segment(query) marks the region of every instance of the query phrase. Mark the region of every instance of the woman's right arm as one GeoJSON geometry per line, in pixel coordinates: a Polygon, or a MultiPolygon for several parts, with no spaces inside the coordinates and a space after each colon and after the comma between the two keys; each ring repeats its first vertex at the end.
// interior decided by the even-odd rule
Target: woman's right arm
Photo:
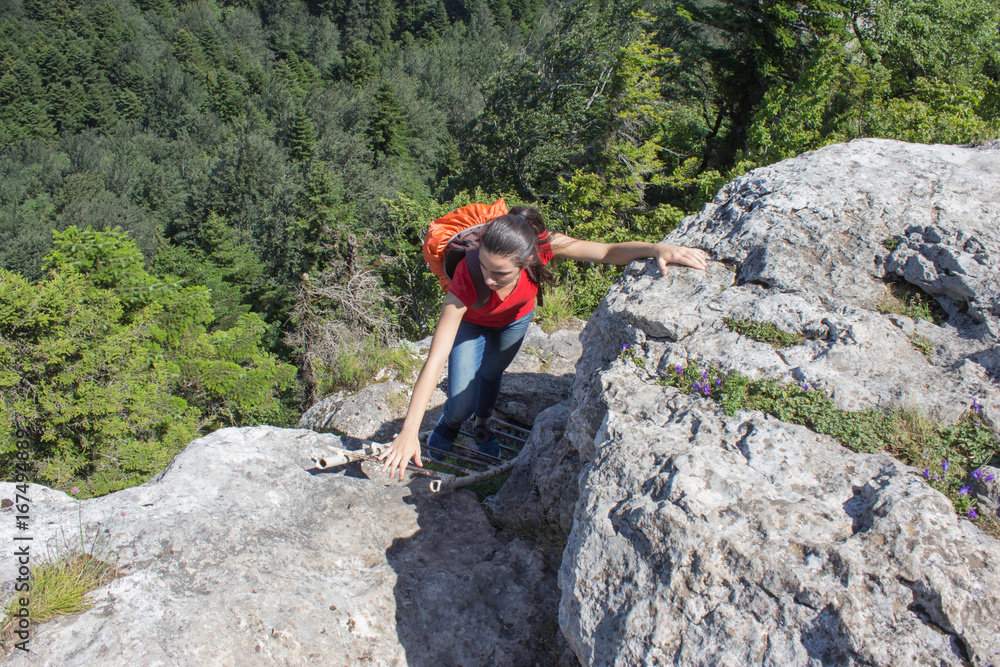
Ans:
{"type": "Polygon", "coordinates": [[[379,457],[383,461],[382,472],[389,472],[390,479],[397,469],[401,481],[408,462],[413,459],[417,466],[423,467],[420,455],[419,430],[427,406],[440,377],[451,350],[461,321],[467,309],[457,297],[448,292],[445,299],[444,308],[434,333],[428,357],[416,381],[402,428],[389,449],[379,457]]]}

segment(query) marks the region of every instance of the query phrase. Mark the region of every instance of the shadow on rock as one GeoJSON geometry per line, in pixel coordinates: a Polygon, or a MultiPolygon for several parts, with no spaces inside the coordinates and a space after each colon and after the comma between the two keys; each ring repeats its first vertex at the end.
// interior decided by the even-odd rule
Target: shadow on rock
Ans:
{"type": "Polygon", "coordinates": [[[539,548],[523,539],[511,538],[493,527],[471,491],[431,494],[420,477],[409,484],[413,494],[405,501],[416,506],[420,529],[410,537],[396,539],[387,552],[387,560],[398,576],[395,589],[397,633],[412,667],[458,665],[556,665],[566,645],[559,632],[557,618],[559,596],[554,569],[539,548]]]}

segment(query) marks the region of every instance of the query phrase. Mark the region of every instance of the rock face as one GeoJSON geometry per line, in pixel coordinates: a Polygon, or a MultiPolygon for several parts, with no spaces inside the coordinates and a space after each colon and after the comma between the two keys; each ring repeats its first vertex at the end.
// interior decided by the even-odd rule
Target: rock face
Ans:
{"type": "Polygon", "coordinates": [[[992,663],[1000,650],[995,623],[1000,606],[1000,546],[968,521],[957,517],[949,502],[912,471],[885,455],[853,455],[830,438],[750,412],[728,419],[697,398],[650,384],[617,361],[600,379],[610,389],[597,454],[585,474],[573,529],[560,573],[560,623],[583,664],[653,664],[882,665],[992,663]]]}
{"type": "MultiPolygon", "coordinates": [[[[717,404],[654,383],[658,375],[677,364],[714,359],[724,369],[755,377],[786,377],[822,390],[842,409],[905,406],[950,422],[969,409],[975,396],[993,425],[1000,421],[1000,150],[865,140],[830,147],[748,174],[725,186],[702,212],[683,221],[667,242],[704,248],[714,260],[705,273],[679,267],[660,278],[649,261],[631,266],[588,323],[571,399],[557,409],[569,415],[565,424],[522,456],[533,465],[513,471],[527,512],[556,521],[572,513],[573,526],[560,571],[560,626],[583,664],[867,664],[1000,664],[1000,544],[953,511],[946,498],[926,485],[919,474],[885,455],[854,454],[823,435],[752,412],[727,417],[717,404]],[[905,281],[932,296],[948,316],[941,324],[881,313],[887,280],[905,281]],[[730,331],[724,318],[765,321],[808,339],[802,344],[780,350],[730,331]],[[638,363],[620,357],[623,343],[631,345],[638,363]]],[[[494,501],[502,517],[517,513],[517,499],[505,488],[494,501]]]]}
{"type": "MultiPolygon", "coordinates": [[[[121,577],[93,593],[94,608],[44,624],[32,631],[30,656],[16,650],[11,663],[59,665],[348,664],[401,665],[534,664],[558,648],[555,614],[558,594],[547,558],[531,544],[494,530],[474,496],[469,491],[431,497],[424,477],[405,485],[385,485],[373,469],[363,466],[376,480],[356,469],[337,474],[310,472],[309,453],[340,438],[308,431],[260,428],[220,430],[189,445],[160,477],[144,485],[80,503],[66,494],[32,485],[32,553],[61,553],[77,541],[80,520],[90,545],[95,534],[104,552],[116,555],[121,577]]],[[[0,512],[0,540],[13,545],[13,509],[0,512]]],[[[15,559],[3,558],[0,581],[12,583],[17,569],[15,559]]],[[[13,483],[0,484],[0,497],[14,499],[13,483]]]]}

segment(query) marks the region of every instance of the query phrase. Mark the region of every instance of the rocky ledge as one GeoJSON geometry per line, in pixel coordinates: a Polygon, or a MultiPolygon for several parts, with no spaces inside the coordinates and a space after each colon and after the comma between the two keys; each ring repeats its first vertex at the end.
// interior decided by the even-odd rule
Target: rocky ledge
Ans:
{"type": "MultiPolygon", "coordinates": [[[[83,527],[87,548],[116,563],[120,576],[92,594],[93,608],[48,622],[31,630],[28,654],[14,650],[11,664],[78,665],[355,665],[532,664],[546,654],[556,661],[565,643],[559,641],[555,613],[558,595],[551,563],[535,544],[505,535],[491,525],[473,493],[430,494],[424,477],[405,485],[391,484],[367,463],[325,473],[310,469],[309,454],[330,444],[341,446],[340,438],[308,431],[262,427],[221,430],[191,443],[157,479],[138,487],[80,502],[61,492],[32,485],[31,549],[36,558],[68,553],[79,547],[79,524],[83,527]]],[[[11,509],[0,514],[0,539],[14,545],[11,509]]],[[[8,589],[16,576],[17,562],[5,557],[0,574],[8,589]]],[[[0,484],[0,497],[14,498],[13,484],[0,484]]]]}

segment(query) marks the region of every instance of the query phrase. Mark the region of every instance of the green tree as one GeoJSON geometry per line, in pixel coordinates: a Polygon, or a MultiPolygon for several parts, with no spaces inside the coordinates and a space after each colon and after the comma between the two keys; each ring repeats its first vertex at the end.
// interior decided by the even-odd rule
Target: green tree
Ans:
{"type": "Polygon", "coordinates": [[[371,143],[372,149],[376,156],[401,157],[407,155],[407,144],[409,133],[405,110],[396,96],[391,83],[384,80],[379,86],[373,100],[374,106],[372,114],[366,133],[371,143]]]}
{"type": "Polygon", "coordinates": [[[379,51],[383,51],[390,46],[396,18],[396,7],[393,0],[370,0],[372,5],[371,42],[379,51]]]}
{"type": "Polygon", "coordinates": [[[294,160],[303,161],[310,159],[317,138],[316,132],[312,122],[305,110],[300,107],[295,109],[288,131],[288,140],[291,154],[294,160]]]}
{"type": "Polygon", "coordinates": [[[299,249],[297,266],[299,270],[315,274],[325,271],[338,262],[351,262],[355,260],[355,242],[350,240],[351,232],[356,231],[353,214],[353,206],[345,200],[344,187],[339,177],[323,162],[317,160],[310,163],[305,186],[300,195],[297,207],[298,214],[293,224],[293,229],[296,235],[296,248],[299,249]]]}
{"type": "Polygon", "coordinates": [[[176,33],[173,49],[173,54],[189,71],[197,72],[203,69],[206,63],[206,57],[199,41],[190,31],[183,28],[176,33]]]}
{"type": "Polygon", "coordinates": [[[442,39],[449,26],[448,15],[443,0],[433,0],[430,5],[428,13],[426,17],[422,31],[423,36],[432,41],[442,39]]]}
{"type": "Polygon", "coordinates": [[[679,15],[688,23],[682,28],[694,35],[684,52],[688,60],[704,61],[709,65],[714,83],[706,103],[711,105],[713,117],[708,122],[710,129],[705,139],[700,171],[712,164],[728,168],[744,148],[746,132],[764,96],[772,86],[796,81],[823,39],[845,35],[845,7],[828,0],[755,0],[737,3],[702,3],[691,0],[680,0],[679,15]]]}
{"type": "Polygon", "coordinates": [[[372,46],[359,40],[351,44],[344,54],[344,59],[342,64],[334,68],[332,73],[334,78],[338,80],[344,80],[356,85],[362,85],[373,77],[378,71],[379,61],[372,46]]]}
{"type": "Polygon", "coordinates": [[[142,255],[122,232],[93,232],[72,228],[55,236],[55,248],[48,260],[46,279],[33,285],[14,273],[0,270],[0,431],[0,465],[9,477],[15,449],[15,430],[27,432],[36,481],[64,489],[77,484],[90,494],[105,493],[143,481],[163,467],[203,426],[253,422],[281,416],[276,393],[289,385],[295,371],[258,348],[264,325],[255,315],[245,315],[234,328],[209,334],[204,326],[213,316],[206,289],[199,287],[180,287],[176,281],[160,279],[144,271],[142,255]]]}
{"type": "Polygon", "coordinates": [[[200,285],[209,290],[214,318],[209,326],[210,330],[228,329],[236,325],[242,316],[250,312],[253,306],[268,299],[268,289],[263,279],[263,270],[253,252],[240,241],[238,233],[225,218],[212,211],[198,228],[197,243],[191,246],[173,245],[162,239],[153,264],[156,274],[177,276],[190,285],[200,285]]]}

